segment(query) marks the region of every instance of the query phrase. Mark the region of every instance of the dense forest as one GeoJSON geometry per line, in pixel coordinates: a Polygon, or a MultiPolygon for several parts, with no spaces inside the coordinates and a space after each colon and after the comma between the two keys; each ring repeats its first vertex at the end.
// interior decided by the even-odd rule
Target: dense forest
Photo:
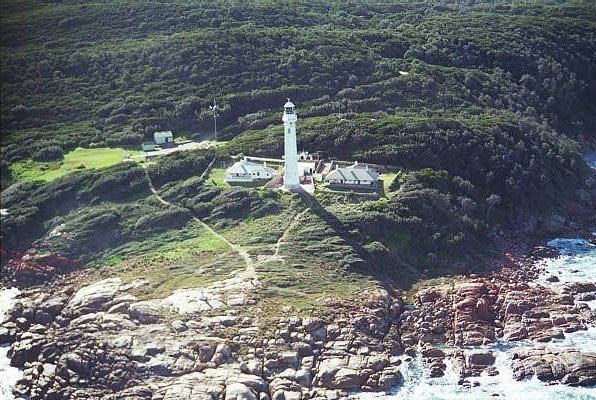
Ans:
{"type": "Polygon", "coordinates": [[[594,5],[589,1],[558,4],[547,2],[512,3],[506,2],[428,2],[389,1],[371,5],[364,2],[291,2],[277,3],[191,2],[151,3],[117,2],[87,3],[75,1],[57,2],[11,0],[2,3],[2,99],[3,157],[9,161],[29,157],[50,159],[77,145],[105,144],[109,145],[138,144],[156,129],[171,129],[180,134],[199,136],[211,131],[212,121],[208,106],[216,99],[221,103],[220,120],[228,139],[248,129],[259,129],[278,122],[279,106],[288,95],[298,103],[302,118],[340,112],[358,113],[380,111],[392,114],[411,113],[442,116],[473,115],[483,112],[507,111],[535,119],[569,135],[589,134],[596,108],[595,75],[594,5]]]}
{"type": "MultiPolygon", "coordinates": [[[[220,137],[228,143],[216,153],[169,157],[148,172],[163,194],[186,208],[162,217],[174,226],[187,220],[189,210],[216,223],[276,213],[280,199],[249,189],[224,190],[207,186],[195,176],[216,156],[223,158],[240,153],[279,155],[281,150],[280,106],[288,96],[298,105],[299,121],[298,140],[301,148],[346,160],[360,160],[389,166],[403,171],[392,184],[393,196],[377,201],[335,210],[333,216],[361,235],[356,239],[368,255],[383,257],[384,252],[408,248],[423,256],[430,252],[453,256],[476,249],[496,227],[529,214],[549,214],[574,198],[589,172],[581,159],[582,146],[593,146],[596,118],[596,8],[592,1],[442,1],[432,2],[388,0],[370,4],[365,1],[223,2],[192,1],[154,2],[109,1],[105,2],[9,0],[1,3],[1,147],[3,184],[11,182],[11,165],[22,160],[57,161],[75,147],[137,147],[156,130],[173,130],[176,135],[199,139],[211,136],[213,121],[209,106],[218,101],[220,137]]],[[[84,205],[80,215],[70,215],[82,226],[119,226],[122,214],[134,219],[156,205],[114,209],[97,205],[147,195],[145,177],[139,167],[126,164],[105,174],[86,170],[47,184],[20,182],[2,192],[3,207],[12,206],[19,210],[3,221],[3,239],[24,238],[27,245],[58,224],[60,218],[73,212],[72,198],[84,205]]],[[[134,226],[127,221],[119,237],[135,238],[134,226]]]]}

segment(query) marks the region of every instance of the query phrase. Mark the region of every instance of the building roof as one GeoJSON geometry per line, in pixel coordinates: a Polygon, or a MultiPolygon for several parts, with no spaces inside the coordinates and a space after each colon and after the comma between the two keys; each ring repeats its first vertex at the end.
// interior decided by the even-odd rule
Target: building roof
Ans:
{"type": "Polygon", "coordinates": [[[305,170],[310,170],[314,171],[316,164],[314,161],[308,162],[302,161],[298,161],[299,173],[301,176],[305,175],[305,170]]]}
{"type": "Polygon", "coordinates": [[[360,165],[356,163],[354,165],[347,167],[342,168],[338,168],[329,173],[326,177],[326,179],[342,180],[343,181],[347,180],[366,181],[379,181],[379,174],[375,170],[371,169],[367,166],[360,165]]]}
{"type": "Polygon", "coordinates": [[[290,107],[295,108],[295,106],[292,102],[288,100],[284,105],[284,108],[290,107]]]}
{"type": "Polygon", "coordinates": [[[159,131],[154,133],[156,134],[154,135],[161,136],[173,136],[173,135],[172,131],[159,131]]]}
{"type": "Polygon", "coordinates": [[[277,171],[272,168],[264,166],[264,165],[246,160],[242,160],[235,163],[225,171],[227,173],[242,174],[252,174],[258,172],[270,172],[268,173],[273,174],[277,171]]]}
{"type": "Polygon", "coordinates": [[[355,164],[345,168],[351,169],[362,170],[368,171],[366,172],[371,175],[376,181],[380,178],[380,174],[375,170],[371,168],[367,165],[360,164],[357,162],[353,163],[355,164]]]}

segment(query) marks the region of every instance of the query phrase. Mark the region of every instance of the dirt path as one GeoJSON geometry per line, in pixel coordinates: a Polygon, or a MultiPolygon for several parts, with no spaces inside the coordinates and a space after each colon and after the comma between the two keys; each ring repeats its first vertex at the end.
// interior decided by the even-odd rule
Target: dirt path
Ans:
{"type": "MultiPolygon", "coordinates": [[[[246,265],[246,269],[236,274],[236,279],[249,280],[255,284],[259,283],[255,267],[255,262],[247,251],[242,247],[229,241],[227,238],[217,232],[207,224],[193,215],[192,219],[201,225],[210,233],[224,242],[244,259],[246,265]]],[[[266,262],[272,259],[276,259],[281,261],[279,254],[282,245],[287,242],[287,237],[291,231],[299,222],[303,215],[307,213],[311,208],[307,207],[294,214],[288,225],[276,243],[274,255],[264,257],[257,262],[266,262]]],[[[145,168],[145,172],[150,190],[161,203],[168,206],[177,206],[161,197],[151,181],[148,171],[145,168]]],[[[290,292],[302,296],[308,296],[308,294],[298,291],[286,288],[278,288],[285,292],[290,292]]]]}
{"type": "MultiPolygon", "coordinates": [[[[246,269],[236,274],[234,278],[224,281],[225,282],[237,279],[251,281],[253,285],[257,285],[259,281],[256,272],[255,263],[247,251],[240,246],[231,242],[226,238],[214,230],[207,224],[193,215],[192,219],[201,225],[213,235],[226,243],[244,259],[246,265],[246,269]]],[[[305,209],[295,214],[280,238],[278,240],[276,245],[274,258],[279,258],[278,253],[288,234],[297,224],[302,215],[309,211],[308,206],[305,209]]],[[[159,194],[152,183],[147,170],[145,169],[150,190],[162,204],[170,206],[176,206],[176,205],[164,199],[159,194]]],[[[309,294],[292,289],[275,287],[285,293],[291,293],[308,298],[309,294]]],[[[264,258],[263,262],[269,260],[271,256],[264,258]]],[[[233,287],[228,289],[228,293],[233,291],[233,287]]],[[[217,284],[223,284],[221,282],[217,284]]]]}
{"type": "Polygon", "coordinates": [[[203,172],[200,177],[200,179],[205,179],[211,170],[217,159],[217,157],[214,157],[207,167],[203,172]]]}
{"type": "MultiPolygon", "coordinates": [[[[204,227],[209,232],[213,235],[226,243],[231,248],[239,254],[244,260],[246,265],[246,269],[237,275],[240,277],[253,280],[257,280],[256,272],[254,267],[254,263],[248,252],[241,247],[231,242],[222,235],[217,232],[207,224],[193,215],[192,219],[204,227]]],[[[159,195],[152,182],[147,169],[145,169],[145,172],[150,190],[162,204],[174,207],[176,205],[166,200],[159,195]]]]}
{"type": "Polygon", "coordinates": [[[285,230],[278,240],[276,244],[274,256],[277,257],[279,256],[279,251],[281,247],[282,243],[286,242],[286,237],[291,230],[295,227],[299,220],[309,209],[308,207],[303,210],[302,211],[295,214],[285,230]]]}

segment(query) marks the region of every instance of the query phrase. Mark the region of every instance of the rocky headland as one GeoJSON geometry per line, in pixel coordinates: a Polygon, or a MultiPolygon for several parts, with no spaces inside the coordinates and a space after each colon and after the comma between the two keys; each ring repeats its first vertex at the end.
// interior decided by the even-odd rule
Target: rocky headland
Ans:
{"type": "Polygon", "coordinates": [[[350,304],[330,298],[324,301],[334,312],[316,316],[296,315],[291,307],[281,310],[282,317],[264,324],[264,318],[255,297],[261,286],[255,275],[242,272],[202,289],[179,290],[162,299],[139,299],[133,292],[148,283],[142,279],[125,282],[118,278],[109,278],[89,284],[77,274],[62,278],[42,288],[24,289],[0,332],[1,343],[13,342],[9,353],[12,365],[25,370],[14,390],[17,395],[26,395],[33,399],[269,399],[273,400],[340,399],[360,391],[385,391],[402,383],[402,363],[421,356],[432,377],[443,376],[447,362],[455,366],[462,386],[475,384],[469,378],[485,374],[496,375],[495,356],[488,345],[501,341],[531,341],[532,347],[515,353],[511,367],[516,380],[535,376],[542,381],[572,385],[588,386],[596,383],[596,355],[581,350],[549,346],[549,342],[573,332],[587,329],[595,317],[586,304],[578,301],[593,298],[596,291],[595,283],[565,284],[554,288],[531,284],[541,271],[539,259],[558,255],[549,248],[537,247],[521,256],[510,257],[506,266],[485,274],[469,274],[413,291],[406,306],[404,293],[382,289],[365,291],[359,304],[350,304]]]}

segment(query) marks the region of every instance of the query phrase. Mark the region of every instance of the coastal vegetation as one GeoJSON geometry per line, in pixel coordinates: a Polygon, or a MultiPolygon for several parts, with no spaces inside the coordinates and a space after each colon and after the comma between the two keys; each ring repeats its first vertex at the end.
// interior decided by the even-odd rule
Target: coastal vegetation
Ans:
{"type": "Polygon", "coordinates": [[[594,116],[594,71],[593,8],[590,2],[575,1],[562,4],[539,2],[518,4],[483,2],[470,5],[453,2],[388,2],[374,6],[360,2],[295,2],[279,4],[257,2],[250,7],[223,2],[182,2],[141,4],[114,2],[84,4],[14,1],[2,3],[2,97],[3,155],[7,163],[31,157],[36,160],[56,159],[77,146],[101,145],[108,146],[138,145],[156,130],[171,129],[180,134],[200,136],[213,128],[209,104],[218,99],[223,137],[231,138],[248,129],[261,129],[277,122],[279,104],[289,95],[299,104],[301,119],[338,113],[386,112],[393,115],[450,117],[501,111],[529,117],[575,137],[588,133],[594,116]]]}
{"type": "Polygon", "coordinates": [[[1,221],[4,246],[22,251],[32,248],[90,260],[118,260],[156,251],[173,257],[186,252],[177,247],[152,245],[156,240],[172,241],[171,230],[195,232],[183,240],[204,240],[207,250],[214,239],[188,227],[196,216],[254,254],[270,254],[296,210],[309,208],[313,218],[286,235],[280,251],[305,260],[307,268],[327,264],[408,279],[427,268],[440,275],[448,269],[432,260],[456,260],[486,251],[491,237],[505,227],[557,212],[575,199],[589,172],[581,159],[579,143],[589,145],[596,112],[593,5],[588,2],[534,2],[530,4],[390,1],[380,4],[330,2],[253,3],[248,7],[227,2],[175,1],[167,4],[119,2],[50,4],[16,0],[2,3],[2,108],[2,208],[9,211],[1,221]],[[228,186],[223,179],[224,168],[237,153],[279,157],[283,144],[278,109],[288,95],[299,106],[298,147],[336,159],[364,161],[389,167],[383,178],[385,196],[353,199],[350,194],[319,193],[312,203],[272,191],[228,186]],[[136,149],[157,130],[173,130],[178,138],[213,139],[212,100],[218,101],[218,144],[212,148],[171,154],[145,166],[136,149]],[[175,205],[174,210],[158,202],[150,190],[149,181],[163,198],[175,205]],[[99,243],[93,230],[98,228],[106,238],[99,243]],[[215,158],[215,169],[201,176],[215,158]]]}
{"type": "MultiPolygon", "coordinates": [[[[596,178],[581,154],[596,149],[593,128],[596,122],[596,11],[593,0],[542,0],[527,2],[472,0],[237,1],[173,0],[168,2],[7,0],[0,2],[0,174],[0,321],[0,370],[0,392],[31,399],[288,399],[343,399],[364,392],[410,397],[443,395],[484,398],[522,393],[553,399],[588,396],[596,378],[596,354],[592,353],[594,312],[588,306],[596,297],[593,275],[596,178]],[[298,149],[325,158],[325,167],[361,163],[381,173],[379,192],[316,184],[312,195],[271,188],[277,184],[237,186],[225,181],[227,167],[249,155],[280,159],[284,147],[281,108],[289,96],[296,105],[298,149]],[[157,131],[173,131],[177,148],[150,155],[140,151],[157,131]],[[534,245],[556,235],[575,236],[534,245]],[[538,262],[563,253],[566,257],[538,262]]],[[[266,162],[281,172],[282,163],[266,162]]]]}

